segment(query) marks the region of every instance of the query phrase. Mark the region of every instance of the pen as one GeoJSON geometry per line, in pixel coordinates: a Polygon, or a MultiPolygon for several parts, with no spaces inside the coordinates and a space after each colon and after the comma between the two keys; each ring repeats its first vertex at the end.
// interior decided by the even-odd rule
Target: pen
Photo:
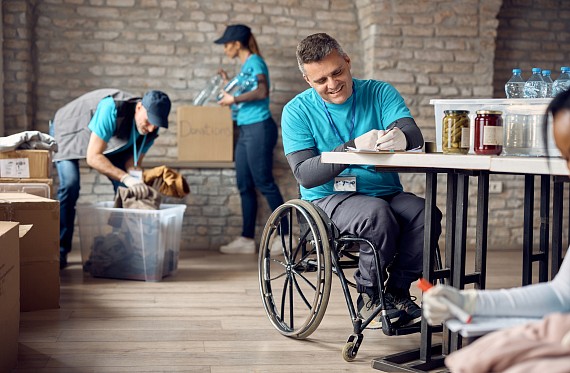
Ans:
{"type": "MultiPolygon", "coordinates": [[[[394,125],[390,125],[392,126],[388,126],[384,131],[384,134],[382,136],[386,135],[388,133],[394,129],[395,127],[394,125]]],[[[376,148],[378,151],[378,146],[381,144],[377,142],[376,143],[376,148]]],[[[394,150],[389,150],[392,152],[394,152],[394,150]]]]}
{"type": "MultiPolygon", "coordinates": [[[[449,309],[452,315],[458,319],[462,322],[467,324],[472,321],[472,316],[464,310],[459,307],[447,299],[443,297],[439,297],[439,301],[445,304],[449,309]]],[[[421,290],[425,292],[432,288],[433,286],[431,283],[423,278],[420,278],[419,281],[418,286],[421,290]]]]}

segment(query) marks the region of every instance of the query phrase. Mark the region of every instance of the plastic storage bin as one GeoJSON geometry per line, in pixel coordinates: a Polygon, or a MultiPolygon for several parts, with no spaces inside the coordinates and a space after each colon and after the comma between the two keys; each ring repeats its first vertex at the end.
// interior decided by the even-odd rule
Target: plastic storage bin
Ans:
{"type": "MultiPolygon", "coordinates": [[[[547,107],[552,98],[543,98],[541,99],[434,99],[430,100],[430,104],[434,105],[437,152],[442,152],[442,123],[445,110],[469,110],[470,128],[471,133],[470,138],[471,143],[469,153],[474,155],[474,122],[477,110],[486,110],[501,111],[503,114],[503,123],[506,123],[505,118],[512,113],[534,115],[538,113],[545,113],[547,107]]],[[[518,149],[514,152],[511,145],[507,150],[503,155],[528,155],[532,156],[545,155],[545,150],[541,144],[542,149],[518,149]],[[529,155],[524,153],[529,151],[529,155]]],[[[559,156],[560,154],[554,143],[553,139],[550,132],[549,137],[548,154],[552,156],[559,156]]],[[[535,140],[534,145],[539,145],[535,140]]],[[[509,139],[502,138],[504,141],[509,139]]]]}
{"type": "Polygon", "coordinates": [[[40,183],[0,183],[0,192],[21,192],[30,194],[46,198],[50,198],[50,187],[48,184],[40,183]]]}
{"type": "Polygon", "coordinates": [[[162,204],[160,210],[148,210],[113,208],[113,202],[103,202],[91,205],[78,205],[77,210],[83,269],[95,277],[152,281],[159,281],[164,277],[172,274],[177,270],[183,215],[187,205],[169,204],[162,204]]]}

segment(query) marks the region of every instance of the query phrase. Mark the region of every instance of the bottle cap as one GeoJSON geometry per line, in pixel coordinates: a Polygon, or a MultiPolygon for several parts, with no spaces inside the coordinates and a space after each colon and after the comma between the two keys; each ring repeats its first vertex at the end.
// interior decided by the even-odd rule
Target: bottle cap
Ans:
{"type": "Polygon", "coordinates": [[[475,114],[480,115],[502,115],[502,113],[501,111],[491,110],[480,110],[475,112],[477,113],[475,114]]]}

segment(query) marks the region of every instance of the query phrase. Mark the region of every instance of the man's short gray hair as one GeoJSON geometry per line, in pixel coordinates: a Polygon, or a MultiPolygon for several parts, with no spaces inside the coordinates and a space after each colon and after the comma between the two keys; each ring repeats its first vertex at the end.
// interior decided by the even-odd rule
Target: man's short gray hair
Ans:
{"type": "Polygon", "coordinates": [[[299,69],[303,75],[305,75],[304,64],[323,61],[322,60],[335,50],[343,57],[347,57],[347,54],[343,50],[339,43],[332,37],[325,33],[316,33],[308,36],[299,43],[297,47],[296,54],[299,69]]]}

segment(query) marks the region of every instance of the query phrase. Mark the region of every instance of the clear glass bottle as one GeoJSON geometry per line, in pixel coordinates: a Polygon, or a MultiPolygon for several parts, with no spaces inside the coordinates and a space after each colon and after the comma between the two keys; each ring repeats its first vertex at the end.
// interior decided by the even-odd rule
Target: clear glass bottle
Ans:
{"type": "Polygon", "coordinates": [[[461,110],[444,110],[444,117],[442,123],[442,150],[444,154],[467,154],[470,146],[470,129],[469,116],[468,118],[469,111],[461,110]]]}
{"type": "Polygon", "coordinates": [[[476,116],[474,125],[475,129],[474,150],[476,154],[485,155],[498,155],[502,152],[503,136],[503,128],[502,113],[501,111],[487,110],[481,110],[476,112],[476,116]]]}

